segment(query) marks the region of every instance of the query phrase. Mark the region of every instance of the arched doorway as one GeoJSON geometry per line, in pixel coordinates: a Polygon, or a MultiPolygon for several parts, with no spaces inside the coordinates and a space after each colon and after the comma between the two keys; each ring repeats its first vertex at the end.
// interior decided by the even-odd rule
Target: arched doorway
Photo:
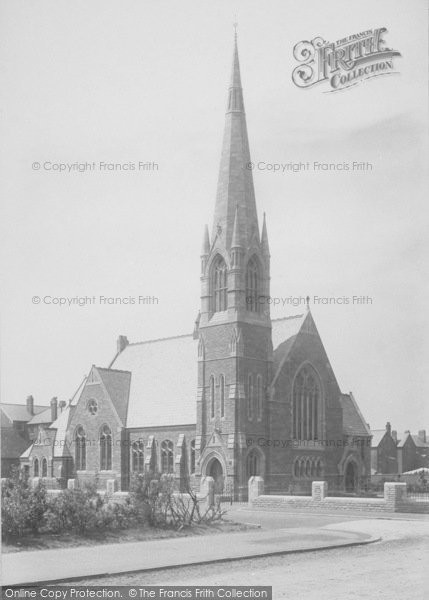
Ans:
{"type": "Polygon", "coordinates": [[[223,470],[222,466],[220,462],[217,458],[213,458],[210,462],[208,466],[206,471],[208,476],[212,477],[214,481],[214,490],[215,494],[222,494],[224,487],[224,479],[223,470]]]}
{"type": "Polygon", "coordinates": [[[357,486],[357,471],[356,464],[352,461],[347,464],[345,475],[345,487],[346,491],[351,493],[356,492],[357,486]]]}

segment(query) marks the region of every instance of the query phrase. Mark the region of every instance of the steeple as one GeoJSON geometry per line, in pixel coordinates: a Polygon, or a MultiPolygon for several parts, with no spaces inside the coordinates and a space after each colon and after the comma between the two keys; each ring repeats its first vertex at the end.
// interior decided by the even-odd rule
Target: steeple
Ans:
{"type": "Polygon", "coordinates": [[[217,239],[224,248],[229,250],[231,246],[236,210],[239,206],[239,221],[237,225],[240,230],[244,246],[249,248],[253,235],[259,242],[259,232],[250,155],[241,81],[237,42],[237,37],[235,33],[232,69],[229,89],[222,148],[216,200],[214,215],[212,240],[217,239]]]}

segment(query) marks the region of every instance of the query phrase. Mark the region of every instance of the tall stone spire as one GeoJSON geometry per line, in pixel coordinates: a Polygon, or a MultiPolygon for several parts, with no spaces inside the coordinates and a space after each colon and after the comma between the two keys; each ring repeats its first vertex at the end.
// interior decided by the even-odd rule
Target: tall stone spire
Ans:
{"type": "Polygon", "coordinates": [[[241,233],[243,245],[249,247],[253,236],[259,241],[259,232],[250,155],[241,81],[237,42],[237,36],[235,35],[231,77],[229,89],[224,132],[214,216],[212,240],[217,239],[228,251],[231,246],[236,210],[238,206],[239,223],[237,225],[241,233]]]}

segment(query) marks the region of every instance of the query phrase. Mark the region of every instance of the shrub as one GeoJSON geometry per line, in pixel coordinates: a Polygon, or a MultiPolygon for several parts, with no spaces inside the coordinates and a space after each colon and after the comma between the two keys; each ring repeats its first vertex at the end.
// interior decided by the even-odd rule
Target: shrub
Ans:
{"type": "Polygon", "coordinates": [[[36,488],[32,489],[29,485],[28,476],[25,472],[18,469],[14,469],[10,478],[8,478],[2,487],[2,507],[1,511],[2,523],[2,538],[6,540],[22,536],[27,529],[37,533],[44,523],[44,517],[47,507],[47,501],[46,490],[43,484],[39,482],[36,488]]]}

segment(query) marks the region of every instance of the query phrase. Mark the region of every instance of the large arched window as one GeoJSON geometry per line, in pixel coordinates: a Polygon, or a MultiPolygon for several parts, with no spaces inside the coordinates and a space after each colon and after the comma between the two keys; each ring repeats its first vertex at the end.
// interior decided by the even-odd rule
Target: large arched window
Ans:
{"type": "Polygon", "coordinates": [[[253,378],[252,374],[248,374],[247,395],[247,410],[248,418],[249,420],[253,419],[253,403],[254,397],[253,399],[254,391],[253,382],[253,378]]]}
{"type": "Polygon", "coordinates": [[[41,472],[41,476],[43,477],[47,477],[48,475],[48,462],[46,458],[42,458],[41,466],[42,464],[41,472]]]}
{"type": "Polygon", "coordinates": [[[220,410],[222,419],[225,415],[225,379],[223,375],[221,375],[220,378],[219,386],[220,404],[220,410]]]}
{"type": "Polygon", "coordinates": [[[190,470],[191,474],[195,473],[196,456],[195,445],[195,440],[192,440],[190,444],[190,470]]]}
{"type": "Polygon", "coordinates": [[[298,460],[295,460],[294,467],[294,475],[295,477],[299,477],[300,471],[300,465],[298,460]]]}
{"type": "Polygon", "coordinates": [[[161,444],[161,467],[162,473],[172,473],[173,471],[174,458],[173,453],[173,442],[169,440],[164,440],[161,444]]]}
{"type": "Polygon", "coordinates": [[[320,411],[321,389],[317,375],[311,366],[307,365],[300,370],[295,379],[293,389],[293,437],[297,440],[317,440],[319,437],[319,417],[320,411]]]}
{"type": "Polygon", "coordinates": [[[75,437],[75,466],[76,470],[86,470],[86,435],[84,430],[82,426],[78,426],[76,430],[75,437]]]}
{"type": "Polygon", "coordinates": [[[262,379],[261,375],[257,375],[257,385],[256,406],[256,411],[257,419],[260,420],[262,419],[262,410],[263,394],[263,390],[262,379]]]}
{"type": "Polygon", "coordinates": [[[218,256],[215,261],[212,268],[212,279],[211,283],[212,291],[212,308],[213,312],[223,311],[227,309],[227,269],[226,264],[222,257],[218,256]]]}
{"type": "Polygon", "coordinates": [[[255,259],[250,259],[247,266],[246,273],[246,304],[247,310],[254,312],[258,312],[259,308],[258,296],[259,294],[258,288],[259,284],[259,280],[258,267],[255,259]]]}
{"type": "Polygon", "coordinates": [[[215,385],[214,378],[212,375],[210,378],[209,392],[210,396],[210,417],[214,419],[215,413],[215,385]]]}
{"type": "Polygon", "coordinates": [[[33,463],[33,467],[34,477],[39,477],[39,462],[38,458],[35,458],[33,463]]]}
{"type": "Polygon", "coordinates": [[[100,470],[112,470],[112,436],[111,429],[106,425],[104,425],[101,430],[100,435],[100,470]]]}
{"type": "Polygon", "coordinates": [[[247,457],[246,466],[247,478],[251,478],[250,477],[259,475],[259,457],[256,451],[252,450],[247,457]]]}
{"type": "Polygon", "coordinates": [[[143,473],[144,471],[144,445],[142,440],[139,440],[132,443],[132,472],[143,473]]]}

